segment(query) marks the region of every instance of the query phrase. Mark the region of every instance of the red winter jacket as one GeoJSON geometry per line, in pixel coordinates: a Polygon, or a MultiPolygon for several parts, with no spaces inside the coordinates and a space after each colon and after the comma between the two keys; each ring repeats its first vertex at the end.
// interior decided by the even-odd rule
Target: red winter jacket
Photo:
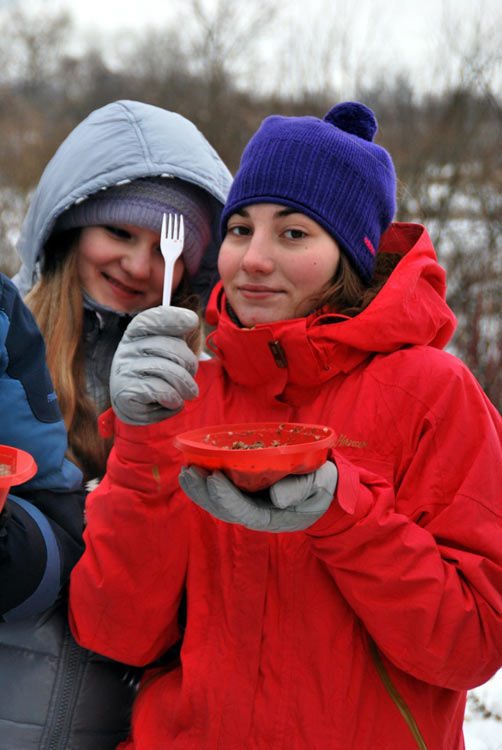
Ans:
{"type": "Polygon", "coordinates": [[[87,549],[74,571],[71,586],[71,620],[76,638],[86,647],[121,661],[144,665],[162,655],[180,635],[176,616],[184,588],[187,596],[187,621],[179,668],[147,678],[137,697],[128,749],[253,750],[406,750],[425,746],[431,750],[463,749],[462,728],[465,691],[487,680],[502,664],[502,427],[500,417],[462,362],[441,350],[454,330],[454,319],[444,300],[444,278],[425,229],[416,225],[392,225],[382,248],[405,254],[378,296],[360,316],[340,322],[330,314],[263,325],[250,330],[237,328],[225,313],[221,289],[214,293],[208,320],[219,325],[211,339],[218,357],[199,366],[200,395],[179,414],[155,426],[133,427],[116,422],[115,444],[104,481],[88,499],[87,549]],[[304,532],[271,534],[218,521],[187,499],[177,484],[181,456],[171,443],[173,435],[197,425],[274,419],[333,425],[339,437],[332,456],[340,471],[334,502],[322,518],[304,532]],[[389,677],[410,711],[425,745],[410,729],[383,684],[370,650],[373,642],[389,677]],[[279,340],[288,366],[277,365],[268,344],[279,340]]]}

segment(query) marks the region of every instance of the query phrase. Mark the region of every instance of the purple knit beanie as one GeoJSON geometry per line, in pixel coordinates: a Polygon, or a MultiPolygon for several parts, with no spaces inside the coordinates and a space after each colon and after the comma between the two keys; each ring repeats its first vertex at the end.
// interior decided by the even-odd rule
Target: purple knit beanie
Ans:
{"type": "Polygon", "coordinates": [[[93,194],[84,200],[71,206],[58,217],[53,232],[54,233],[78,227],[107,224],[120,224],[133,225],[149,229],[160,235],[164,211],[183,214],[185,231],[184,247],[182,256],[189,275],[193,277],[197,273],[201,260],[210,240],[211,215],[210,198],[201,188],[180,179],[163,177],[140,178],[124,184],[113,186],[93,194]]]}
{"type": "Polygon", "coordinates": [[[396,177],[391,157],[385,149],[372,142],[378,127],[373,111],[359,102],[346,102],[334,106],[323,118],[271,116],[265,119],[245,148],[221,218],[222,238],[226,233],[228,219],[233,213],[249,204],[274,203],[290,206],[318,222],[338,243],[362,278],[368,282],[373,274],[375,256],[381,236],[391,223],[395,210],[396,177]]]}

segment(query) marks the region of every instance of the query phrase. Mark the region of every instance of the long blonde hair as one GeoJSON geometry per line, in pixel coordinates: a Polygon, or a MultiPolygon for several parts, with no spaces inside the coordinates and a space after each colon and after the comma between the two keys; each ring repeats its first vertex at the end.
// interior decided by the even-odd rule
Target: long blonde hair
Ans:
{"type": "MultiPolygon", "coordinates": [[[[78,232],[69,232],[59,238],[56,250],[52,238],[51,253],[46,254],[47,260],[40,279],[24,300],[33,313],[45,340],[48,365],[58,397],[59,404],[68,433],[68,457],[82,469],[85,480],[103,476],[106,469],[106,462],[113,440],[102,438],[98,431],[96,406],[87,391],[83,329],[84,310],[82,293],[77,272],[77,248],[78,232]]],[[[200,297],[192,292],[186,273],[173,296],[173,304],[195,310],[199,316],[199,327],[188,336],[187,343],[194,352],[199,355],[202,345],[202,321],[200,297]]]]}

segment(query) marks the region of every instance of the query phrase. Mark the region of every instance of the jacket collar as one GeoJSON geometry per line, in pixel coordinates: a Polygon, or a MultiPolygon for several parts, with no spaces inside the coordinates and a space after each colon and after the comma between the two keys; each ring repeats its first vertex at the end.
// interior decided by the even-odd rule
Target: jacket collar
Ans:
{"type": "Polygon", "coordinates": [[[429,237],[423,226],[410,224],[393,224],[384,237],[379,252],[401,252],[403,258],[373,302],[355,318],[343,319],[335,315],[314,313],[307,317],[259,325],[251,329],[240,328],[231,319],[226,310],[226,299],[221,283],[213,291],[206,318],[217,329],[208,337],[208,343],[221,361],[224,368],[233,381],[247,387],[266,387],[278,399],[300,403],[307,391],[342,373],[347,373],[375,354],[386,353],[414,344],[429,345],[442,348],[452,335],[456,320],[445,302],[446,287],[443,269],[439,266],[429,237]]]}

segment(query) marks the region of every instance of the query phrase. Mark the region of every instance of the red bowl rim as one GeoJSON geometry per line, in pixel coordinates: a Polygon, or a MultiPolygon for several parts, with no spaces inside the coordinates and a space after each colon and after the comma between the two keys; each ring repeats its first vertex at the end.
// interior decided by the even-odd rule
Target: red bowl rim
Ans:
{"type": "Polygon", "coordinates": [[[224,455],[237,457],[241,454],[249,455],[250,449],[238,449],[217,447],[201,442],[201,438],[212,431],[217,432],[227,432],[259,429],[276,428],[280,425],[292,428],[297,427],[318,430],[327,433],[318,440],[281,446],[270,446],[258,449],[261,456],[294,453],[300,450],[304,451],[310,448],[310,452],[328,448],[334,445],[336,434],[332,427],[324,425],[281,421],[271,422],[236,423],[229,424],[207,425],[181,433],[174,438],[174,445],[182,451],[187,450],[203,453],[208,456],[220,456],[224,455]]]}
{"type": "Polygon", "coordinates": [[[30,453],[14,447],[5,445],[0,445],[0,464],[3,457],[16,457],[16,470],[12,473],[0,476],[0,487],[5,487],[16,486],[23,483],[32,477],[36,472],[37,466],[33,458],[30,453]]]}

